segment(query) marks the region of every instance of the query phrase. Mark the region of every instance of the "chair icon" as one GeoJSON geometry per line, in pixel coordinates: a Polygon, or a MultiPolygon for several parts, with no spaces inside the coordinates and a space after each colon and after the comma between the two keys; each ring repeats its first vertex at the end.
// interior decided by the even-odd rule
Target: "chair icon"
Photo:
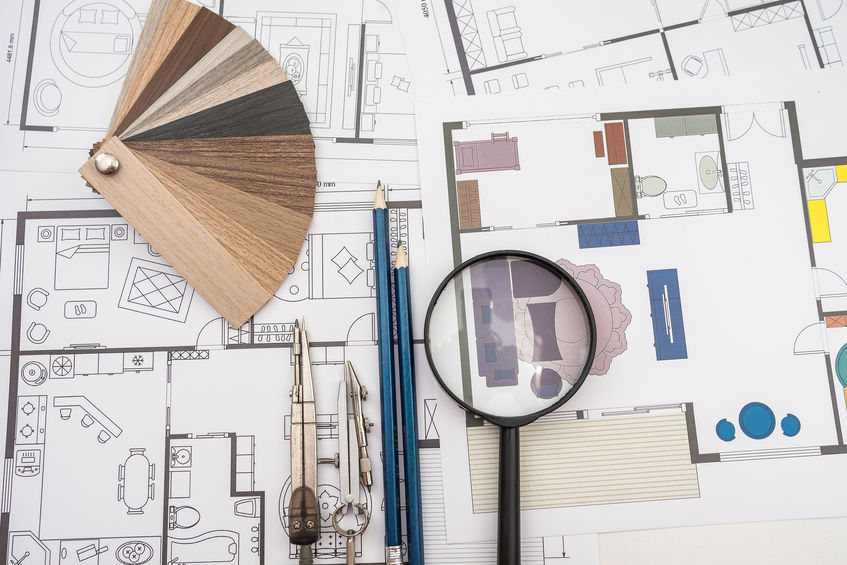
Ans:
{"type": "Polygon", "coordinates": [[[44,324],[32,322],[28,328],[26,334],[27,338],[34,344],[40,344],[45,342],[50,335],[50,331],[44,324]]]}
{"type": "Polygon", "coordinates": [[[42,288],[38,287],[34,288],[27,294],[26,301],[29,306],[35,310],[39,310],[46,305],[49,296],[49,292],[42,288]]]}

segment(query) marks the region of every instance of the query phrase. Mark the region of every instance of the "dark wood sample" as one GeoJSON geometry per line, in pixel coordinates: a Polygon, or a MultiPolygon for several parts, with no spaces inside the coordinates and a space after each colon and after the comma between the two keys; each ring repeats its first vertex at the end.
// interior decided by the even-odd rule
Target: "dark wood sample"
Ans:
{"type": "Polygon", "coordinates": [[[150,80],[115,129],[119,133],[131,124],[160,96],[219,42],[234,29],[234,25],[205,8],[201,8],[184,31],[170,53],[162,62],[150,80]]]}
{"type": "Polygon", "coordinates": [[[292,135],[310,134],[309,122],[298,95],[290,80],[282,83],[213,107],[128,138],[123,141],[144,141],[199,138],[292,135]]]}

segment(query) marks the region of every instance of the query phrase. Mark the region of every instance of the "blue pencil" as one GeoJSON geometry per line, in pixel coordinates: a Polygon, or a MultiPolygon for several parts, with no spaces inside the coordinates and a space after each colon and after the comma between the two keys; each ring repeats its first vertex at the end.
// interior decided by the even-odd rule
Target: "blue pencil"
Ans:
{"type": "Polygon", "coordinates": [[[400,380],[404,471],[405,475],[407,539],[409,565],[424,565],[422,503],[420,471],[418,448],[413,349],[412,337],[411,306],[408,261],[403,244],[397,246],[397,253],[394,273],[398,344],[398,361],[400,380]]]}
{"type": "Polygon", "coordinates": [[[383,469],[385,508],[386,550],[386,562],[390,565],[402,565],[401,543],[402,539],[399,482],[399,460],[397,440],[397,427],[392,318],[390,249],[388,212],[381,184],[378,181],[373,213],[374,227],[374,253],[376,288],[379,363],[381,402],[381,427],[383,447],[383,469]]]}

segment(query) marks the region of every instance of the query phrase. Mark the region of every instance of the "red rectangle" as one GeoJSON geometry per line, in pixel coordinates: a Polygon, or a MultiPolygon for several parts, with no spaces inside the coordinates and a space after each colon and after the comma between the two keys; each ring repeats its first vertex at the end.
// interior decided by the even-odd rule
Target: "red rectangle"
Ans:
{"type": "Polygon", "coordinates": [[[606,141],[606,146],[609,165],[627,165],[627,160],[623,124],[622,122],[605,123],[604,126],[606,141]]]}
{"type": "Polygon", "coordinates": [[[593,134],[595,157],[600,158],[605,157],[605,153],[603,133],[600,131],[594,131],[593,134]]]}

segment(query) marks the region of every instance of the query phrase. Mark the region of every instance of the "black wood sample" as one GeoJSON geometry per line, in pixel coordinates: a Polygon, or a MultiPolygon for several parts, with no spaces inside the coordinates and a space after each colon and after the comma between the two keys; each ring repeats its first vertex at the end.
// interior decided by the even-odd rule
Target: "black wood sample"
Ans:
{"type": "Polygon", "coordinates": [[[282,83],[196,113],[131,137],[124,141],[146,141],[216,137],[220,138],[233,137],[310,134],[309,122],[296,90],[290,80],[282,83]]]}

